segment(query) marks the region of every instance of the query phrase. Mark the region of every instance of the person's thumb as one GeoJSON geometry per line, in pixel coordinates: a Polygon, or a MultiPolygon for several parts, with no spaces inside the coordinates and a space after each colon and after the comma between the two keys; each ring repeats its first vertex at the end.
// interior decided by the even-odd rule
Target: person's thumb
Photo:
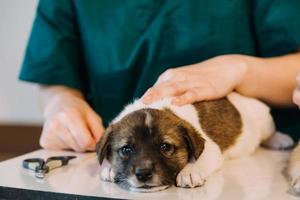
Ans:
{"type": "Polygon", "coordinates": [[[104,128],[102,123],[102,119],[93,111],[89,112],[88,112],[86,117],[87,119],[88,126],[96,143],[99,141],[104,132],[104,128]]]}

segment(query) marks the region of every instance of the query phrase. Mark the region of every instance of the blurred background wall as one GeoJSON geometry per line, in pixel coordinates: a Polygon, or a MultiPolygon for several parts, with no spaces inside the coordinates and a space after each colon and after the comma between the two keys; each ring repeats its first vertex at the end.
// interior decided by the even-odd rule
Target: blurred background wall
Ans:
{"type": "Polygon", "coordinates": [[[37,0],[0,0],[0,161],[40,148],[38,142],[41,131],[41,126],[43,119],[41,114],[37,97],[37,87],[34,85],[18,81],[18,76],[27,42],[35,14],[35,10],[38,2],[37,0]]]}
{"type": "Polygon", "coordinates": [[[37,98],[37,90],[36,86],[27,83],[21,82],[17,80],[18,73],[20,69],[27,41],[35,14],[36,4],[37,6],[37,0],[0,0],[0,124],[41,124],[42,118],[37,98]]]}

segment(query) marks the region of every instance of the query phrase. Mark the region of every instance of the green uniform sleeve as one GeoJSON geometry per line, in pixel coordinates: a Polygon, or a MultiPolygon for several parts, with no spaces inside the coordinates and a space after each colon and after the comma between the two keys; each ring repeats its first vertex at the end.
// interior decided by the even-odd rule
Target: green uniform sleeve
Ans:
{"type": "Polygon", "coordinates": [[[266,57],[277,56],[286,54],[294,52],[300,49],[300,0],[255,0],[254,25],[255,30],[258,50],[261,56],[266,57]]]}
{"type": "Polygon", "coordinates": [[[35,19],[25,55],[22,68],[19,77],[22,80],[49,85],[63,85],[82,90],[83,85],[82,70],[82,54],[80,51],[80,39],[73,8],[72,1],[68,0],[41,0],[37,8],[36,18],[35,19]]]}

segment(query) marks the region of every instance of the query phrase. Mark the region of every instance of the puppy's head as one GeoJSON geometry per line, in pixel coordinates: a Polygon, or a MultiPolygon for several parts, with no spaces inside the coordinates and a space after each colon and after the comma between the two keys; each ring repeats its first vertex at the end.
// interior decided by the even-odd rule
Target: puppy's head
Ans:
{"type": "Polygon", "coordinates": [[[104,158],[108,160],[116,174],[115,180],[121,187],[131,191],[148,192],[156,191],[164,189],[175,182],[177,174],[187,163],[193,156],[196,160],[199,157],[204,147],[204,141],[194,129],[191,125],[179,118],[168,109],[163,110],[149,109],[142,109],[129,114],[117,122],[109,126],[100,142],[97,146],[97,154],[101,165],[104,158]]]}

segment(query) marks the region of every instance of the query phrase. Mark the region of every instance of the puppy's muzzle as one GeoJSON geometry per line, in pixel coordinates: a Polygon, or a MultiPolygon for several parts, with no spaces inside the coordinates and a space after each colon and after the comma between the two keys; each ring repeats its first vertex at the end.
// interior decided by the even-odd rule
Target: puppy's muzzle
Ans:
{"type": "Polygon", "coordinates": [[[142,182],[146,182],[152,178],[152,168],[145,168],[137,167],[135,171],[135,175],[138,181],[142,182]]]}
{"type": "Polygon", "coordinates": [[[134,170],[133,172],[135,175],[137,180],[140,182],[146,183],[146,182],[151,180],[153,176],[154,165],[152,160],[144,157],[136,160],[137,161],[134,166],[134,170]]]}

